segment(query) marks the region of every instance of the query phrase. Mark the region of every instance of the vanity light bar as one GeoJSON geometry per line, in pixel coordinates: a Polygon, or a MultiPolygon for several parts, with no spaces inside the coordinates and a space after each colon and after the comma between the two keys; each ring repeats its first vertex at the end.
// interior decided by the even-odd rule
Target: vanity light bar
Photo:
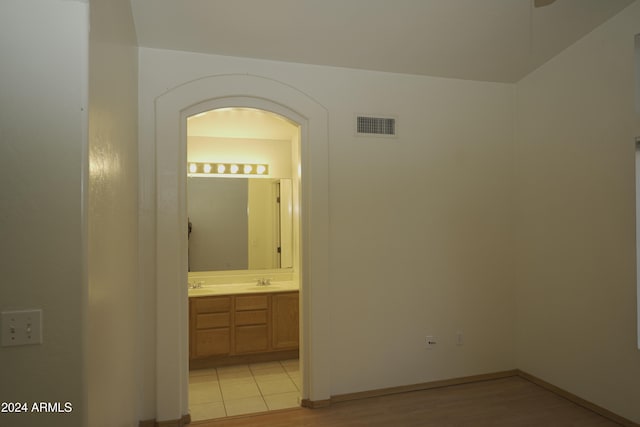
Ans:
{"type": "Polygon", "coordinates": [[[269,165],[267,164],[226,163],[216,163],[194,162],[190,162],[188,165],[188,174],[192,175],[196,174],[201,175],[216,175],[220,174],[241,175],[269,175],[269,165]]]}

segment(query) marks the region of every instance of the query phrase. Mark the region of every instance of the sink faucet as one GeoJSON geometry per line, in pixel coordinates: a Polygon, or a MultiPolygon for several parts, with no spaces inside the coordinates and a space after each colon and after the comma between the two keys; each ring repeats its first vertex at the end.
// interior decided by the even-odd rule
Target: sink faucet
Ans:
{"type": "Polygon", "coordinates": [[[204,281],[199,281],[195,282],[188,282],[188,288],[193,289],[202,288],[204,281]]]}
{"type": "Polygon", "coordinates": [[[257,284],[257,286],[267,286],[271,285],[271,279],[269,278],[261,278],[263,279],[258,279],[257,284]]]}

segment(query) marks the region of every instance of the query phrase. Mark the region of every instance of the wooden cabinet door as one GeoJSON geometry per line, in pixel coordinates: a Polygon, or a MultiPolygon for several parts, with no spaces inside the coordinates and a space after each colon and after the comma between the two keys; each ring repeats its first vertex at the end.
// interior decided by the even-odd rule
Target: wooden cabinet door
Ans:
{"type": "Polygon", "coordinates": [[[299,342],[299,295],[297,291],[290,293],[277,293],[272,295],[272,348],[276,350],[291,349],[298,348],[299,342]]]}
{"type": "Polygon", "coordinates": [[[217,329],[209,329],[199,330],[195,332],[195,343],[193,347],[194,353],[191,358],[196,358],[209,356],[229,354],[230,350],[230,341],[229,328],[221,328],[217,329]]]}
{"type": "Polygon", "coordinates": [[[235,331],[235,353],[240,354],[260,352],[264,352],[268,350],[268,328],[266,324],[262,325],[236,326],[235,331]]]}

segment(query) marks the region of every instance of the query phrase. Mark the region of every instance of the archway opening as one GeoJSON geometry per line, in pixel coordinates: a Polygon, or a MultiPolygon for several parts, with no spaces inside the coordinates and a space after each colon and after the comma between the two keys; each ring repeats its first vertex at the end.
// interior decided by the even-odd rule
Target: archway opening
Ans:
{"type": "Polygon", "coordinates": [[[259,109],[272,112],[300,125],[300,167],[305,180],[301,183],[300,216],[301,243],[299,253],[300,265],[300,368],[302,383],[301,397],[303,405],[326,400],[330,397],[329,308],[328,268],[329,256],[327,236],[329,232],[328,185],[328,111],[307,95],[290,86],[270,79],[244,74],[208,76],[177,86],[155,100],[155,210],[150,218],[155,224],[154,244],[155,312],[155,338],[155,409],[157,422],[182,421],[188,416],[189,341],[188,288],[184,282],[188,270],[187,249],[187,229],[188,219],[186,206],[187,118],[200,112],[230,107],[259,109]]]}
{"type": "Polygon", "coordinates": [[[192,422],[295,407],[299,405],[302,389],[302,378],[299,365],[300,211],[301,168],[300,157],[300,125],[278,114],[255,108],[224,107],[187,116],[187,163],[185,167],[187,178],[188,251],[189,315],[189,407],[192,422]]]}

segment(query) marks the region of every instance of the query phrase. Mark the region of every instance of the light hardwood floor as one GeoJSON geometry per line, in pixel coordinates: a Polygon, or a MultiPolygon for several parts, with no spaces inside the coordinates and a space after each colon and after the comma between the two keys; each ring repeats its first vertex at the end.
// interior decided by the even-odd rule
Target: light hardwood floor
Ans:
{"type": "Polygon", "coordinates": [[[589,410],[575,404],[523,378],[514,377],[398,394],[333,404],[329,407],[317,409],[299,408],[249,416],[191,423],[195,427],[230,427],[253,426],[284,427],[336,427],[341,426],[356,427],[418,427],[460,427],[464,426],[483,427],[529,427],[568,427],[617,426],[619,425],[589,410]]]}

